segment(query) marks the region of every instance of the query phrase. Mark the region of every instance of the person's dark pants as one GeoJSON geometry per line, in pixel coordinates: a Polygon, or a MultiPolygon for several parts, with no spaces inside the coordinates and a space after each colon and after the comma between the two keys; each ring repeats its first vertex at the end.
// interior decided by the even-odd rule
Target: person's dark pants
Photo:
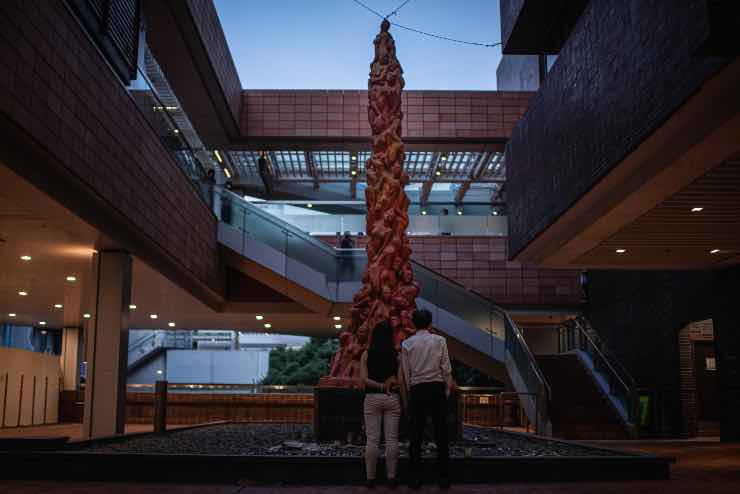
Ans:
{"type": "Polygon", "coordinates": [[[412,482],[419,482],[421,478],[421,448],[424,437],[424,433],[428,416],[432,419],[438,458],[437,471],[440,479],[447,479],[449,474],[449,452],[448,433],[446,421],[447,405],[446,389],[444,383],[438,382],[416,384],[410,388],[410,396],[411,433],[410,442],[410,473],[412,482]]]}

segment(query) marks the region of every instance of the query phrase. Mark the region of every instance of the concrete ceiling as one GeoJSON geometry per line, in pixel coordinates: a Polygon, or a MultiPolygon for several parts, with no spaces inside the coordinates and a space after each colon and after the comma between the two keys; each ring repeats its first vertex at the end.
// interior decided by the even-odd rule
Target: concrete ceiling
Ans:
{"type": "MultiPolygon", "coordinates": [[[[93,261],[97,250],[118,248],[115,244],[27,182],[0,166],[0,259],[0,322],[14,324],[39,326],[43,320],[48,328],[60,328],[66,326],[84,326],[88,321],[82,314],[94,312],[93,261]],[[20,256],[31,256],[30,261],[23,260],[20,256]],[[76,281],[67,281],[67,276],[74,276],[76,281]],[[28,294],[22,297],[18,291],[23,291],[28,294]]],[[[325,336],[339,333],[332,318],[335,309],[342,317],[347,312],[345,307],[332,308],[331,314],[314,312],[297,303],[285,298],[273,301],[252,301],[242,296],[238,302],[228,303],[218,311],[211,309],[158,272],[134,256],[132,280],[132,302],[137,308],[129,311],[129,328],[171,329],[168,322],[176,323],[175,329],[223,329],[325,336]],[[256,318],[257,313],[265,317],[260,322],[256,318]],[[273,327],[266,329],[264,323],[270,323],[273,327]],[[157,319],[150,318],[150,314],[157,314],[157,319]]]]}

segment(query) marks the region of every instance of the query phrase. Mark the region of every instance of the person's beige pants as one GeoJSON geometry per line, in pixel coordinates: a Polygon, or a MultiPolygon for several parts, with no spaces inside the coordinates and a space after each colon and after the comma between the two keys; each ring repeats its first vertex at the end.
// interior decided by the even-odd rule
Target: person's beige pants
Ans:
{"type": "Polygon", "coordinates": [[[399,455],[398,432],[401,410],[400,398],[398,394],[370,393],[365,396],[364,407],[365,426],[367,442],[365,452],[366,473],[368,479],[375,479],[377,459],[379,455],[379,449],[381,425],[381,420],[385,421],[384,425],[386,466],[388,478],[395,478],[396,474],[399,455]]]}

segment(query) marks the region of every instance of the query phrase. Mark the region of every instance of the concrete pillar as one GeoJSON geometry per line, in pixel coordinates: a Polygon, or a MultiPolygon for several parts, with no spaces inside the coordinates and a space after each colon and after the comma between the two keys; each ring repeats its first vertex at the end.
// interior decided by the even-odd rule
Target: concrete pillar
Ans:
{"type": "Polygon", "coordinates": [[[131,292],[131,258],[128,253],[117,251],[102,251],[94,257],[94,272],[96,281],[95,310],[86,335],[87,374],[83,428],[83,435],[88,438],[107,436],[124,432],[125,418],[126,378],[128,339],[128,314],[131,292]]]}
{"type": "Polygon", "coordinates": [[[714,292],[713,324],[715,337],[715,350],[717,361],[720,415],[720,428],[721,442],[735,442],[740,441],[740,313],[737,306],[738,294],[740,290],[740,267],[718,272],[714,292]]]}
{"type": "Polygon", "coordinates": [[[79,352],[80,332],[80,328],[74,327],[64,327],[62,334],[62,340],[60,360],[60,364],[63,381],[63,391],[77,391],[79,380],[79,371],[80,357],[79,352]]]}

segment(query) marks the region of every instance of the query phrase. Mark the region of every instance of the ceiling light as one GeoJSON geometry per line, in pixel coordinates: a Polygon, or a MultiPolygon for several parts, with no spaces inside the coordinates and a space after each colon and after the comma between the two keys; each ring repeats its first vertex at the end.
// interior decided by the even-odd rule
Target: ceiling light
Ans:
{"type": "Polygon", "coordinates": [[[333,320],[337,321],[341,320],[341,317],[339,316],[335,316],[334,315],[333,320]]]}
{"type": "Polygon", "coordinates": [[[176,325],[176,323],[174,322],[168,322],[168,326],[171,327],[175,327],[176,325]]]}
{"type": "Polygon", "coordinates": [[[174,129],[173,132],[175,134],[179,134],[180,130],[179,132],[179,129],[174,129]]]}
{"type": "Polygon", "coordinates": [[[231,178],[231,173],[228,168],[225,168],[223,169],[225,174],[227,178],[231,178]]]}
{"type": "Polygon", "coordinates": [[[87,319],[91,318],[91,314],[89,313],[85,313],[84,315],[83,313],[83,318],[87,319]]]}
{"type": "Polygon", "coordinates": [[[441,176],[442,174],[443,173],[439,170],[436,171],[436,176],[441,176]]]}
{"type": "Polygon", "coordinates": [[[693,207],[691,210],[691,212],[699,212],[703,210],[705,208],[701,207],[693,207]]]}
{"type": "Polygon", "coordinates": [[[445,161],[447,160],[447,156],[445,155],[444,155],[440,157],[441,161],[445,161]]]}
{"type": "Polygon", "coordinates": [[[356,155],[352,155],[351,158],[352,161],[356,161],[357,160],[357,156],[356,155]]]}
{"type": "Polygon", "coordinates": [[[626,253],[626,249],[622,248],[618,248],[620,249],[616,249],[616,253],[621,254],[626,253]]]}
{"type": "Polygon", "coordinates": [[[269,323],[265,323],[264,326],[267,329],[269,329],[273,326],[269,323]]]}
{"type": "Polygon", "coordinates": [[[715,254],[720,252],[720,249],[713,249],[710,252],[711,254],[715,254]]]}
{"type": "Polygon", "coordinates": [[[19,257],[21,258],[20,259],[24,261],[31,261],[32,257],[29,255],[23,255],[19,257]]]}
{"type": "Polygon", "coordinates": [[[134,304],[130,304],[129,307],[130,310],[136,310],[137,306],[134,304]]]}
{"type": "Polygon", "coordinates": [[[313,206],[313,204],[312,203],[308,203],[307,206],[307,208],[312,208],[313,206]]]}
{"type": "Polygon", "coordinates": [[[27,296],[28,294],[28,292],[23,290],[19,290],[21,291],[18,291],[18,295],[23,296],[27,296]]]}
{"type": "Polygon", "coordinates": [[[422,210],[421,213],[421,215],[427,215],[427,211],[426,210],[422,210]]]}
{"type": "Polygon", "coordinates": [[[463,211],[461,210],[457,210],[457,214],[460,215],[464,214],[463,213],[463,211]]]}
{"type": "Polygon", "coordinates": [[[342,325],[340,324],[336,324],[333,326],[337,329],[341,329],[342,327],[342,325]]]}
{"type": "MultiPolygon", "coordinates": [[[[43,330],[41,332],[42,335],[46,335],[47,333],[47,331],[43,330]]],[[[45,324],[45,322],[41,322],[41,324],[45,324]]]]}
{"type": "Polygon", "coordinates": [[[264,318],[264,316],[262,315],[256,315],[256,320],[263,320],[264,318]]]}
{"type": "Polygon", "coordinates": [[[66,277],[66,281],[71,282],[75,282],[77,280],[76,276],[72,275],[70,275],[66,277]]]}
{"type": "Polygon", "coordinates": [[[157,374],[161,375],[163,374],[163,370],[159,369],[161,370],[157,370],[157,374]]]}
{"type": "Polygon", "coordinates": [[[54,304],[54,308],[59,309],[61,309],[63,306],[63,304],[62,304],[56,303],[58,304],[54,304]]]}
{"type": "Polygon", "coordinates": [[[17,314],[15,313],[9,313],[8,316],[11,317],[16,317],[17,314]]]}
{"type": "Polygon", "coordinates": [[[214,150],[214,154],[219,163],[223,163],[223,160],[218,150],[214,150]]]}
{"type": "Polygon", "coordinates": [[[498,215],[498,211],[494,210],[491,212],[491,214],[496,216],[498,215]]]}
{"type": "Polygon", "coordinates": [[[152,319],[157,319],[158,317],[158,315],[156,314],[151,314],[148,316],[152,319]]]}
{"type": "Polygon", "coordinates": [[[351,174],[352,176],[356,176],[357,174],[357,170],[351,170],[351,174]]]}
{"type": "Polygon", "coordinates": [[[39,324],[43,326],[45,326],[47,324],[46,321],[40,321],[39,324]]]}

